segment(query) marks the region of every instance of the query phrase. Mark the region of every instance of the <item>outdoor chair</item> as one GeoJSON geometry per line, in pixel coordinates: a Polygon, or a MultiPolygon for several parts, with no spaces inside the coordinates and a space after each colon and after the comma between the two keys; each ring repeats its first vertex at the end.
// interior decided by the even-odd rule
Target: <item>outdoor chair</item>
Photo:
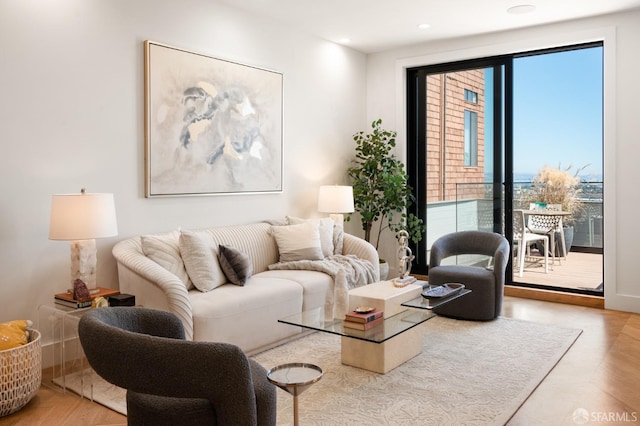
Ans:
{"type": "MultiPolygon", "coordinates": [[[[551,250],[552,262],[555,263],[556,255],[556,243],[555,236],[557,232],[560,237],[560,243],[563,255],[566,261],[567,252],[563,229],[562,228],[562,216],[544,215],[529,214],[528,217],[527,227],[531,233],[548,236],[551,243],[551,250]]],[[[545,208],[541,208],[535,203],[531,203],[529,207],[532,210],[537,210],[558,211],[562,210],[562,206],[559,204],[547,204],[545,208]]],[[[560,259],[558,256],[558,261],[560,264],[560,259]]]]}
{"type": "Polygon", "coordinates": [[[461,231],[442,236],[433,243],[431,249],[428,277],[430,285],[440,285],[451,282],[464,284],[472,292],[436,308],[434,312],[440,315],[461,319],[486,321],[494,319],[501,314],[506,269],[509,259],[509,243],[501,234],[481,231],[461,231]],[[482,255],[491,257],[493,261],[493,267],[476,266],[453,264],[442,264],[445,259],[463,255],[482,255]]]}
{"type": "Polygon", "coordinates": [[[173,313],[138,307],[109,307],[93,309],[84,314],[79,323],[79,337],[89,363],[96,373],[109,382],[127,390],[127,424],[172,425],[178,424],[201,425],[276,425],[276,387],[268,381],[265,369],[252,359],[247,358],[243,351],[235,345],[222,343],[186,341],[181,321],[173,313]]]}
{"type": "Polygon", "coordinates": [[[548,273],[549,269],[549,237],[546,235],[542,235],[530,232],[525,223],[525,214],[523,210],[515,210],[513,216],[513,231],[514,253],[514,265],[517,264],[519,271],[519,277],[523,277],[524,266],[526,257],[530,254],[531,243],[542,242],[545,266],[545,273],[548,273]]]}

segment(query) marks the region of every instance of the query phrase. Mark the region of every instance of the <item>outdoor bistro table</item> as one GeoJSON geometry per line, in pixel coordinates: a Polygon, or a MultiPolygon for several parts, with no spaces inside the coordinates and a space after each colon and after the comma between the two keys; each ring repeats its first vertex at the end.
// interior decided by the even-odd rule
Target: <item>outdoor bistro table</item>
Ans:
{"type": "MultiPolygon", "coordinates": [[[[557,224],[558,229],[562,229],[562,225],[563,217],[569,216],[573,213],[566,211],[547,209],[514,209],[514,212],[523,212],[525,216],[525,227],[529,216],[542,216],[546,217],[557,218],[557,222],[551,221],[557,224]]],[[[551,242],[551,250],[552,262],[555,262],[555,232],[551,232],[551,228],[546,233],[550,232],[551,242]]],[[[565,240],[562,231],[560,235],[564,256],[566,258],[567,253],[565,240]]],[[[531,232],[537,233],[536,230],[531,230],[531,232]]]]}

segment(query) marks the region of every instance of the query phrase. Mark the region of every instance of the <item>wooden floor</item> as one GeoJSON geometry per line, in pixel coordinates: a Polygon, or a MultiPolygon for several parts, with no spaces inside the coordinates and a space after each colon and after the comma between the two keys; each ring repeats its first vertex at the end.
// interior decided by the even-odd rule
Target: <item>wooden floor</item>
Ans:
{"type": "MultiPolygon", "coordinates": [[[[506,297],[502,316],[584,330],[582,334],[563,358],[512,418],[509,424],[517,426],[595,424],[607,425],[632,424],[621,421],[637,419],[636,423],[640,422],[640,340],[640,315],[614,311],[510,297],[506,297]],[[588,416],[589,423],[574,422],[574,415],[582,414],[588,416]]],[[[43,386],[35,398],[20,412],[0,419],[0,426],[19,425],[112,425],[127,423],[125,417],[71,393],[63,394],[59,388],[43,386]]]]}
{"type": "Polygon", "coordinates": [[[43,384],[37,394],[23,409],[9,416],[0,418],[0,426],[59,426],[126,425],[126,417],[101,405],[82,398],[71,392],[64,393],[58,386],[43,384]]]}
{"type": "Polygon", "coordinates": [[[562,259],[560,262],[556,261],[554,265],[549,264],[549,272],[545,274],[544,262],[544,258],[536,254],[535,256],[526,258],[523,277],[518,276],[519,270],[515,267],[513,277],[514,283],[524,283],[545,285],[560,288],[585,288],[594,289],[600,285],[603,281],[603,256],[599,254],[576,252],[570,252],[566,259],[562,259]]]}
{"type": "Polygon", "coordinates": [[[640,315],[614,311],[524,299],[506,298],[503,310],[503,316],[573,328],[579,328],[584,331],[572,347],[511,420],[510,425],[564,425],[587,424],[611,425],[640,423],[640,315]],[[581,412],[589,414],[589,422],[580,423],[574,422],[573,415],[581,412]],[[620,419],[630,420],[637,419],[633,422],[625,422],[620,419]],[[603,421],[614,418],[618,421],[603,421]]]}

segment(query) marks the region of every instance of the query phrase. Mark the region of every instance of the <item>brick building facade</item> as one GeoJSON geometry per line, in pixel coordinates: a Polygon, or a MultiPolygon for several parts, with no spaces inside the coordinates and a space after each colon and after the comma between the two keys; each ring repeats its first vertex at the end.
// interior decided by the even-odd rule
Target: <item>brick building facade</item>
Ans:
{"type": "MultiPolygon", "coordinates": [[[[456,183],[484,183],[484,106],[485,100],[484,85],[484,69],[440,74],[432,74],[427,77],[427,147],[426,160],[427,202],[456,200],[456,183]]],[[[479,191],[481,186],[477,186],[475,190],[479,191]]],[[[471,195],[467,191],[465,198],[471,195]]]]}

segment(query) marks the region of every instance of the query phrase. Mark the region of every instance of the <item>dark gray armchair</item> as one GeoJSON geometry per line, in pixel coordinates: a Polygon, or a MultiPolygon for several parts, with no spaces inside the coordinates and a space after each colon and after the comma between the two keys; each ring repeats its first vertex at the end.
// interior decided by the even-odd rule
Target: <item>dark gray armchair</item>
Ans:
{"type": "Polygon", "coordinates": [[[174,315],[168,312],[136,307],[111,307],[94,309],[84,314],[79,323],[79,337],[88,361],[95,371],[106,380],[127,390],[128,424],[167,425],[276,425],[276,388],[267,379],[265,369],[252,359],[247,358],[243,351],[234,344],[186,341],[181,321],[174,315]]]}
{"type": "Polygon", "coordinates": [[[461,297],[433,310],[439,315],[468,320],[491,320],[500,315],[504,291],[505,276],[510,250],[508,242],[501,234],[479,231],[462,231],[445,235],[437,239],[433,244],[431,248],[428,278],[431,285],[441,285],[448,282],[463,283],[467,289],[471,289],[472,293],[461,297]],[[457,265],[442,265],[442,261],[448,257],[473,254],[492,257],[492,268],[477,266],[457,265]]]}

